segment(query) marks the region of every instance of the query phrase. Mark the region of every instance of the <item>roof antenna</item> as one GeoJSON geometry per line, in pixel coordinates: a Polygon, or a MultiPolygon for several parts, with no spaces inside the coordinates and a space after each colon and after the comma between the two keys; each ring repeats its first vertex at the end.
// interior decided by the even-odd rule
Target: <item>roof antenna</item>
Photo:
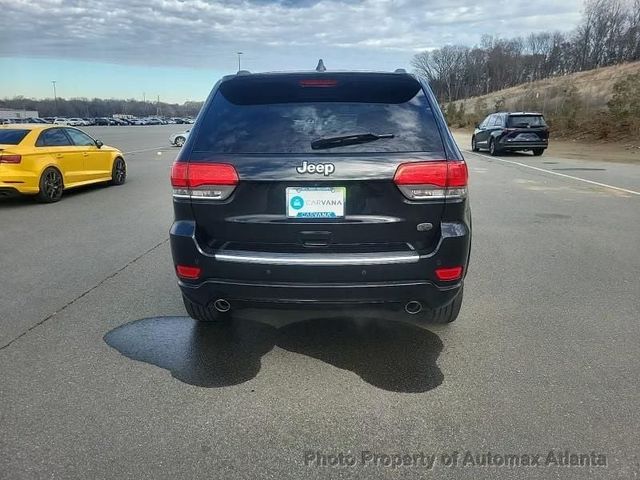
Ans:
{"type": "Polygon", "coordinates": [[[325,72],[326,70],[326,68],[322,59],[319,59],[317,66],[315,70],[319,72],[325,72]]]}

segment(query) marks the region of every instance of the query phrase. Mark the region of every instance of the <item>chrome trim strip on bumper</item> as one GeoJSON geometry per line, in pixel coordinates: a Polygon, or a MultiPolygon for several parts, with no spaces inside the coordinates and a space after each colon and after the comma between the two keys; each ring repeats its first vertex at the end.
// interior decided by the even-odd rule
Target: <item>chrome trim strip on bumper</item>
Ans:
{"type": "Polygon", "coordinates": [[[276,253],[230,250],[222,250],[214,254],[215,260],[223,262],[243,263],[269,265],[297,265],[320,266],[378,265],[415,263],[419,261],[420,257],[417,252],[394,252],[360,253],[343,254],[329,253],[322,254],[314,253],[303,253],[299,254],[285,253],[276,253]]]}

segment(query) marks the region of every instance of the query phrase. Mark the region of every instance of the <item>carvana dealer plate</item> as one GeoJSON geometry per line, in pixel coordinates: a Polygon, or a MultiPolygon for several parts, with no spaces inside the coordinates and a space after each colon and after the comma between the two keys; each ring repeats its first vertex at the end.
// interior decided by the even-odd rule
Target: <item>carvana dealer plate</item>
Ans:
{"type": "Polygon", "coordinates": [[[288,187],[286,190],[287,216],[291,218],[333,218],[344,217],[344,208],[346,196],[346,187],[288,187]]]}

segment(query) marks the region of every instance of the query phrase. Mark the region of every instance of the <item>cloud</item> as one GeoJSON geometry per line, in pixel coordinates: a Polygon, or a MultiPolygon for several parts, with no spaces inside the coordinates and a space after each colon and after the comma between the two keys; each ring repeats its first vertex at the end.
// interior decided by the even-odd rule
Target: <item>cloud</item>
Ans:
{"type": "Polygon", "coordinates": [[[161,65],[228,69],[236,61],[235,52],[243,51],[245,64],[256,70],[312,68],[319,57],[323,57],[329,68],[348,68],[367,69],[406,65],[415,52],[451,43],[473,45],[486,33],[507,37],[527,34],[532,31],[572,29],[579,19],[580,0],[537,0],[533,3],[525,0],[498,0],[481,4],[476,0],[433,1],[415,0],[305,0],[255,1],[193,0],[62,0],[0,0],[4,23],[0,33],[0,56],[78,59],[129,65],[161,65]]]}

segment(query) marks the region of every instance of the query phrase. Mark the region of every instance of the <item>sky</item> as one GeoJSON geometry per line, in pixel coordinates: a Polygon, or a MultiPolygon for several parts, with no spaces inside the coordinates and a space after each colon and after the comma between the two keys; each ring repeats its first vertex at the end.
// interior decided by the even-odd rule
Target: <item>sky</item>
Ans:
{"type": "Polygon", "coordinates": [[[485,33],[506,38],[541,31],[571,31],[580,19],[582,0],[241,0],[0,0],[2,23],[0,27],[0,98],[18,96],[40,98],[53,97],[52,81],[56,81],[56,92],[59,97],[133,98],[181,103],[191,100],[203,100],[220,77],[237,71],[239,51],[243,70],[257,71],[311,70],[322,57],[328,69],[382,70],[411,69],[410,60],[416,53],[448,44],[475,45],[485,33]]]}

